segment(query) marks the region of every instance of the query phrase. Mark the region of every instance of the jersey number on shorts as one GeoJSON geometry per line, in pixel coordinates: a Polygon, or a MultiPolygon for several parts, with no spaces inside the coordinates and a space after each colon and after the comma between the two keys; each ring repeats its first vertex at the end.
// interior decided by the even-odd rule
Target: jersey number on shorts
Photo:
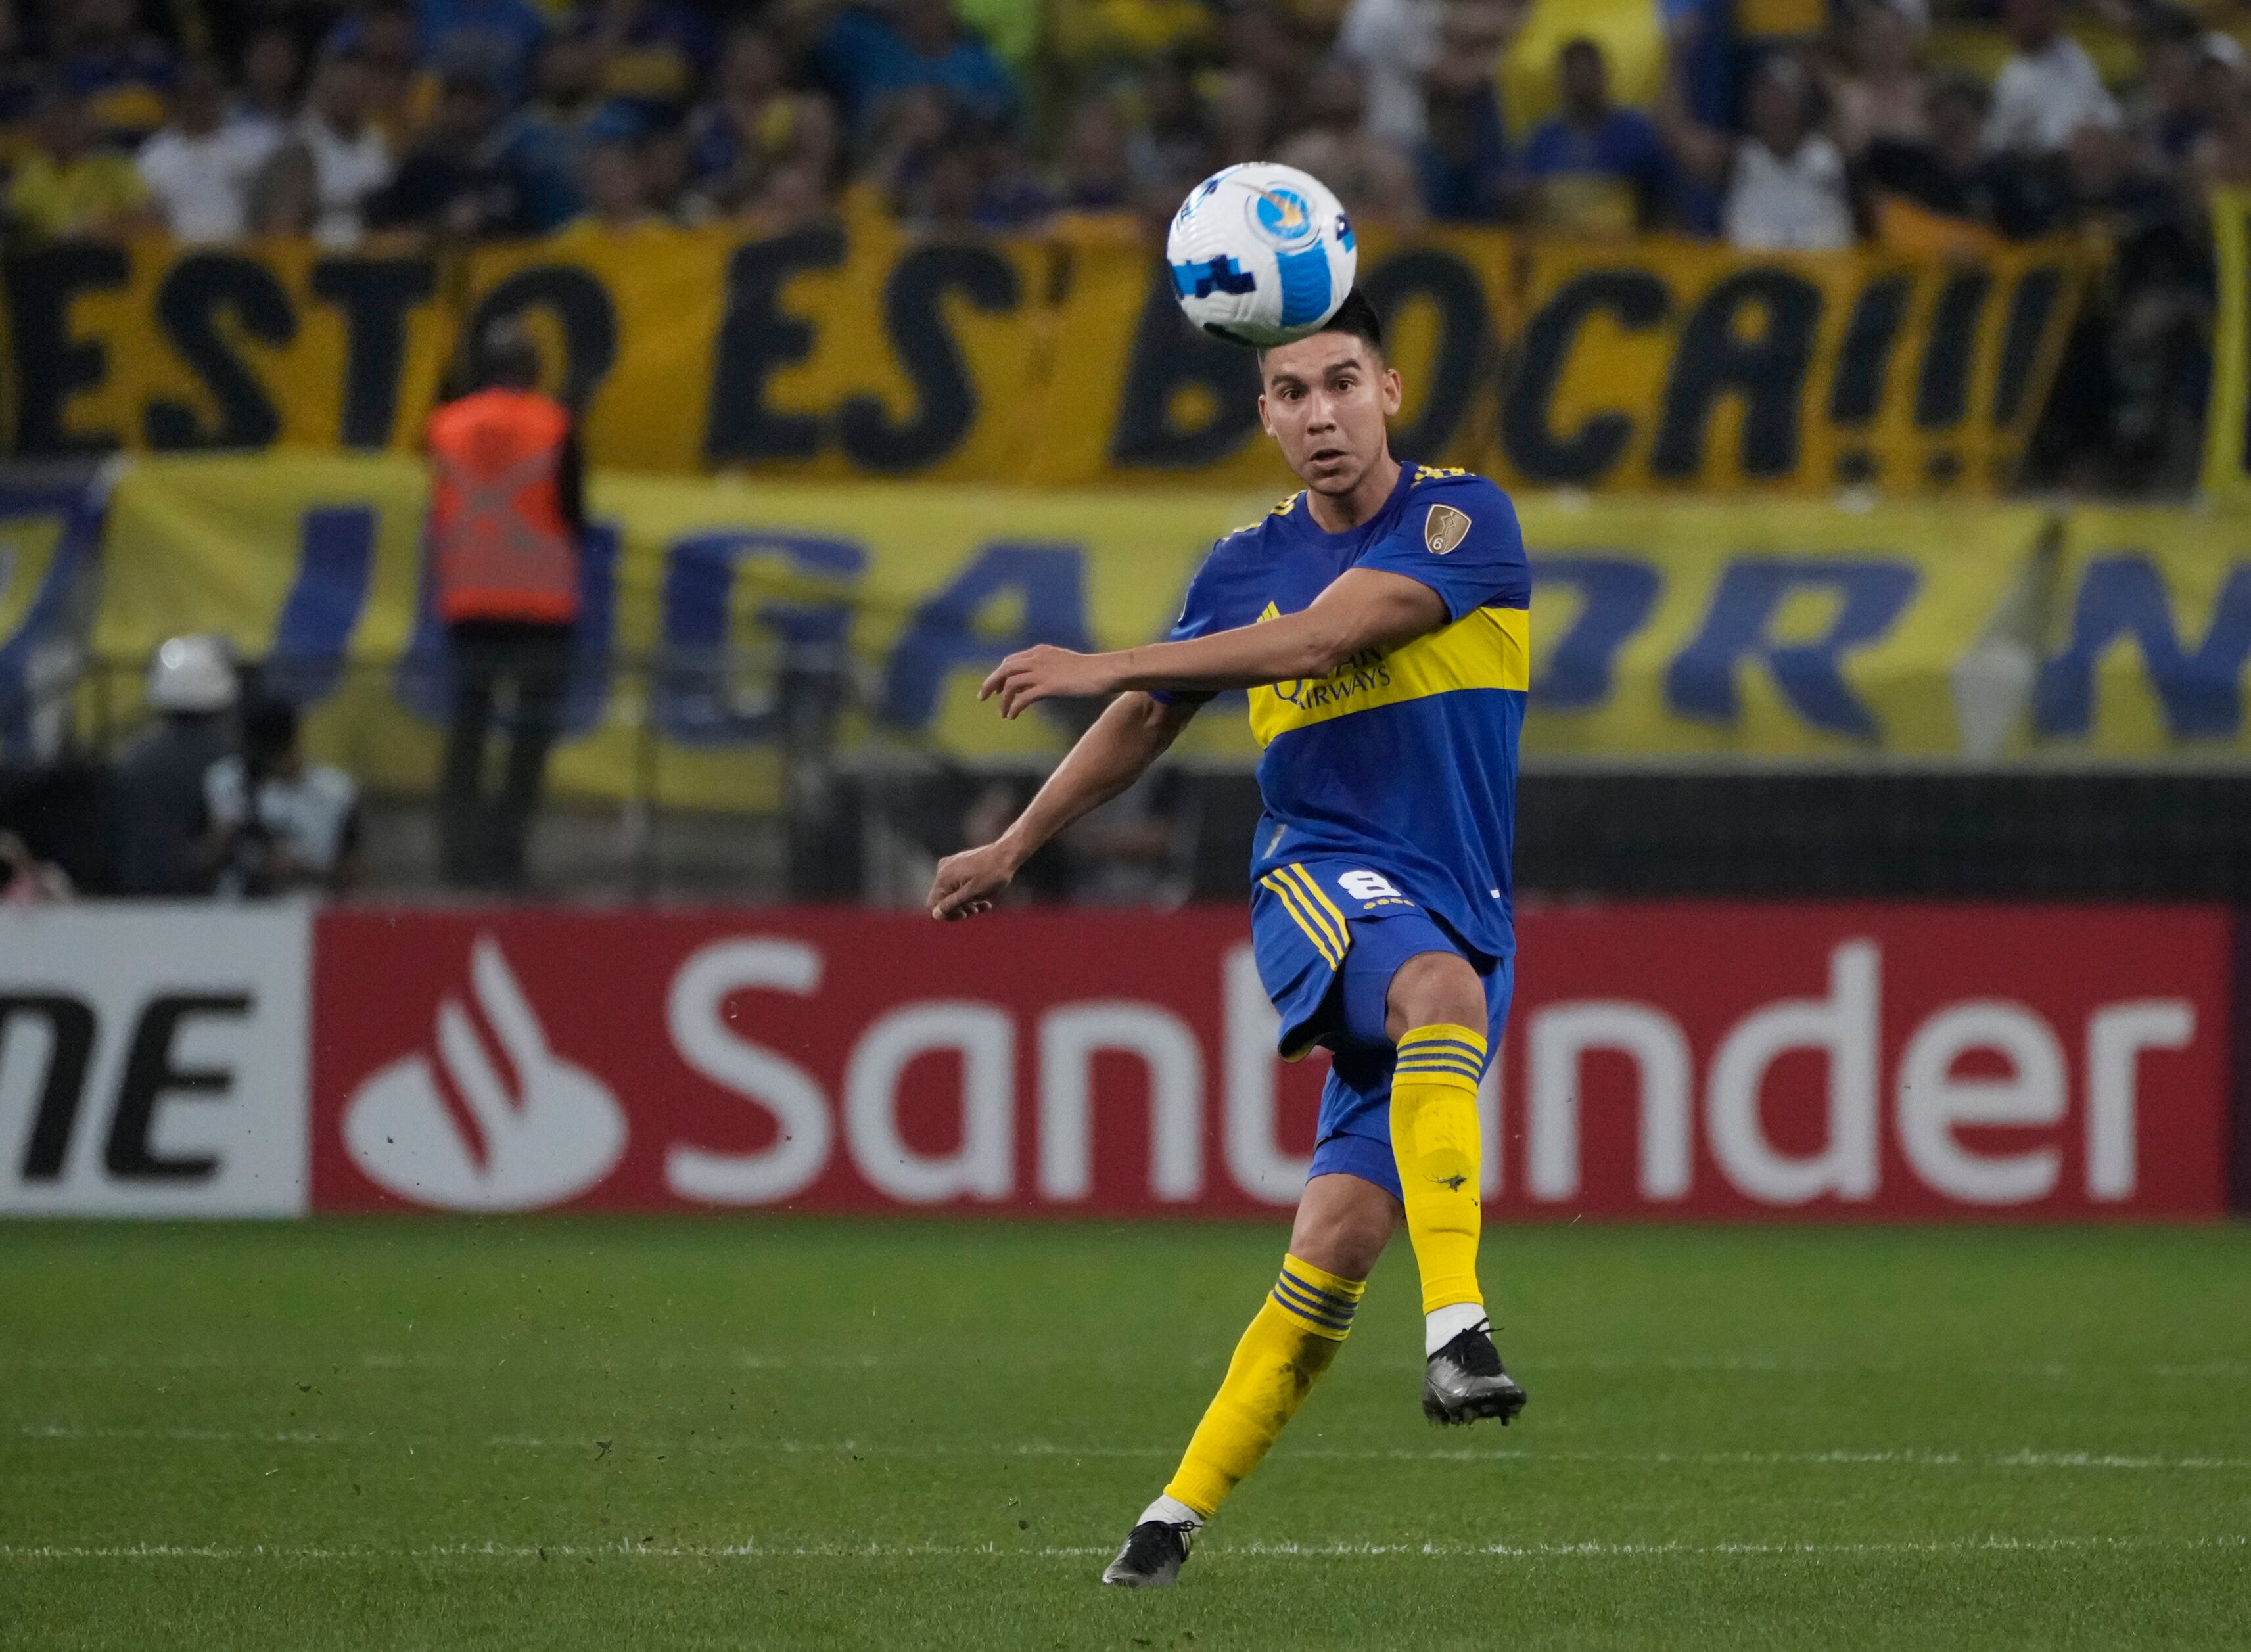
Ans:
{"type": "Polygon", "coordinates": [[[1403,900],[1403,896],[1386,878],[1372,871],[1352,870],[1339,874],[1337,881],[1342,889],[1354,898],[1365,902],[1371,902],[1384,899],[1403,900]]]}

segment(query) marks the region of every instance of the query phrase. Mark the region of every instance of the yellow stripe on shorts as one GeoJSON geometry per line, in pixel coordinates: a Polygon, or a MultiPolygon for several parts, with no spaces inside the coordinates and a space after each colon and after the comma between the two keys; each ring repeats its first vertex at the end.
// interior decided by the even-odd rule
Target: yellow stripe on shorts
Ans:
{"type": "Polygon", "coordinates": [[[1293,920],[1312,943],[1331,969],[1339,967],[1342,955],[1335,950],[1324,930],[1309,919],[1300,904],[1303,899],[1286,881],[1271,873],[1260,881],[1277,895],[1293,920]]]}
{"type": "Polygon", "coordinates": [[[1340,953],[1349,948],[1349,934],[1344,916],[1320,886],[1299,863],[1291,863],[1282,870],[1286,874],[1294,874],[1296,880],[1312,896],[1332,922],[1332,933],[1340,953]]]}

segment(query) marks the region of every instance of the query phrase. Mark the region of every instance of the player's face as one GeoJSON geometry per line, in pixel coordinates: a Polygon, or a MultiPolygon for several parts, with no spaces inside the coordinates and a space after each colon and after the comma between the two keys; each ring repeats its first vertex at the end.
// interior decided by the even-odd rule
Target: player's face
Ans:
{"type": "Polygon", "coordinates": [[[1364,341],[1346,333],[1324,333],[1269,350],[1264,356],[1260,412],[1264,429],[1276,439],[1291,467],[1310,488],[1326,494],[1348,494],[1388,450],[1386,421],[1401,405],[1400,379],[1396,371],[1382,363],[1364,341]]]}

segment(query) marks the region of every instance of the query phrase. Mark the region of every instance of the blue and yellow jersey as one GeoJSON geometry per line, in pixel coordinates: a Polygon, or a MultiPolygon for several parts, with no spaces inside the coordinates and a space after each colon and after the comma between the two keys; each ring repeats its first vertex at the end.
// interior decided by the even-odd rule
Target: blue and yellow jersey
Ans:
{"type": "Polygon", "coordinates": [[[1493,481],[1460,471],[1406,465],[1387,504],[1366,524],[1335,535],[1313,522],[1302,494],[1281,503],[1266,518],[1218,542],[1191,584],[1174,639],[1198,637],[1303,610],[1347,569],[1373,568],[1416,579],[1444,599],[1448,624],[1393,650],[1369,648],[1321,680],[1285,682],[1250,691],[1250,722],[1264,750],[1257,774],[1265,811],[1253,847],[1253,881],[1309,860],[1358,860],[1401,886],[1389,894],[1368,883],[1364,914],[1356,902],[1340,916],[1374,916],[1401,892],[1446,923],[1466,944],[1497,958],[1513,953],[1511,865],[1518,745],[1529,679],[1529,571],[1513,504],[1493,481]]]}

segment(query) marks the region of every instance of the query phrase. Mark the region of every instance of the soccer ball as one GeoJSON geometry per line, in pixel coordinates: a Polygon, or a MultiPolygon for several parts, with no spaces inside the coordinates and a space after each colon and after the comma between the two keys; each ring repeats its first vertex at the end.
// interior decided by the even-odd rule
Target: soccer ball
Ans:
{"type": "Polygon", "coordinates": [[[1171,222],[1166,253],[1179,303],[1193,323],[1218,336],[1258,348],[1272,347],[1313,333],[1334,314],[1352,288],[1356,267],[1356,240],[1337,197],[1314,176],[1296,169],[1265,162],[1227,167],[1195,188],[1171,222]]]}

